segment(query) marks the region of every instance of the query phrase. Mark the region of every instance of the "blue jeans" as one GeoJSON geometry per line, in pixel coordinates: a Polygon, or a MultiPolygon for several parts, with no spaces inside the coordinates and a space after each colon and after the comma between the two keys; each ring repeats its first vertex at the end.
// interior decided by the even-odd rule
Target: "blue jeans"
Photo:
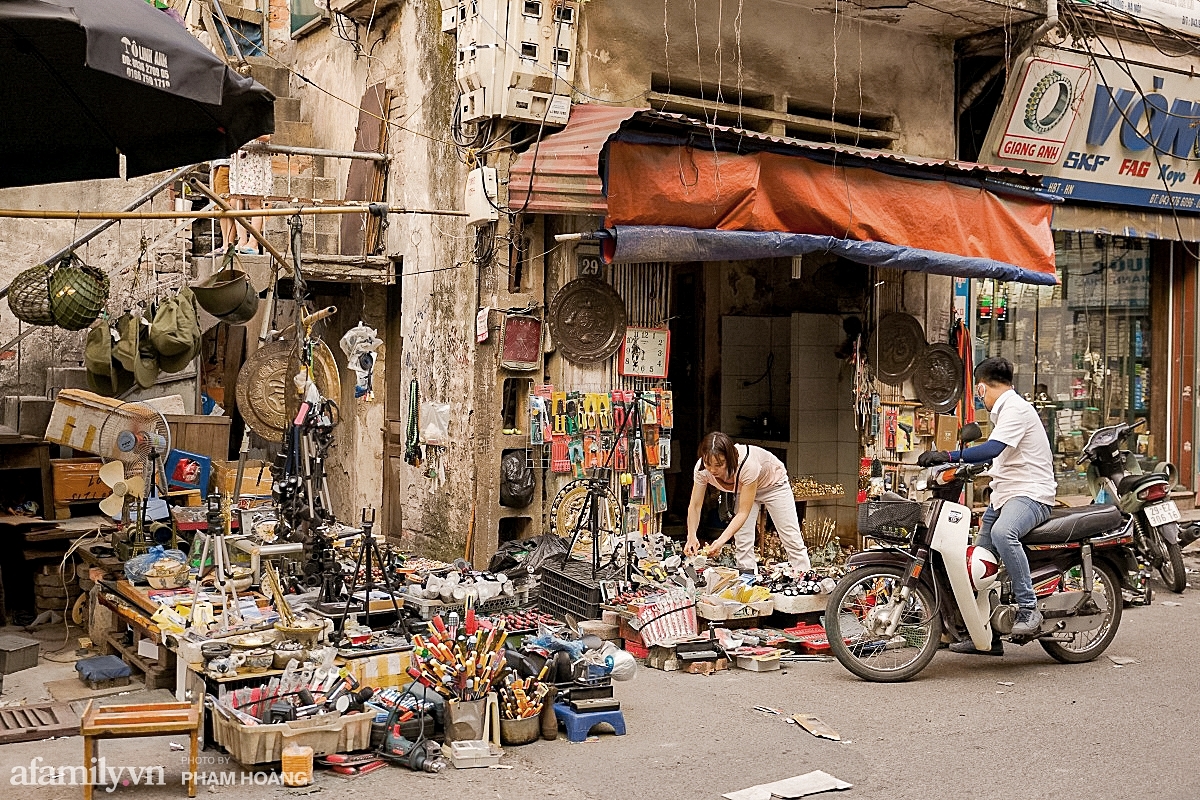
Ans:
{"type": "Polygon", "coordinates": [[[1028,559],[1020,540],[1031,530],[1047,520],[1050,515],[1050,507],[1026,497],[1018,496],[1008,500],[999,511],[989,504],[983,515],[977,544],[998,556],[1005,566],[1012,582],[1013,592],[1018,606],[1022,608],[1036,608],[1036,597],[1033,588],[1028,559]]]}

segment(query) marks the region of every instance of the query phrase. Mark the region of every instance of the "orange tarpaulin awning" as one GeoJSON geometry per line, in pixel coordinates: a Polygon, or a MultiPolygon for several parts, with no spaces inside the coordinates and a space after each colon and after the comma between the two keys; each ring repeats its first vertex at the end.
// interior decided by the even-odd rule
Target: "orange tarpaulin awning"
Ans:
{"type": "Polygon", "coordinates": [[[609,141],[607,225],[670,226],[711,230],[803,233],[864,242],[880,242],[903,247],[1008,263],[1033,272],[1054,276],[1054,243],[1050,228],[1051,204],[1037,198],[1001,197],[982,187],[896,176],[867,167],[823,163],[806,158],[767,152],[741,154],[718,152],[698,146],[683,147],[609,141]]]}
{"type": "Polygon", "coordinates": [[[897,153],[801,141],[719,126],[670,113],[576,107],[565,130],[544,139],[539,160],[527,152],[519,157],[512,170],[510,206],[548,213],[605,213],[609,233],[604,255],[614,260],[733,260],[783,256],[826,250],[863,263],[944,274],[1056,284],[1053,238],[1050,227],[1053,198],[1040,192],[1039,178],[1024,171],[962,162],[916,158],[897,153]],[[597,197],[591,171],[593,162],[607,196],[597,197]]]}

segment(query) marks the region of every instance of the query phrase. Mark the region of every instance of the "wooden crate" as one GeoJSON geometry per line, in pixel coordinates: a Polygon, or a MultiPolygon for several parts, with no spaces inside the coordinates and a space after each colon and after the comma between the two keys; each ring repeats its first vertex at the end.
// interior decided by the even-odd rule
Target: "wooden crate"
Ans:
{"type": "Polygon", "coordinates": [[[210,457],[215,460],[225,460],[228,456],[231,418],[224,416],[198,415],[177,415],[167,414],[166,419],[171,428],[172,448],[210,457]]]}

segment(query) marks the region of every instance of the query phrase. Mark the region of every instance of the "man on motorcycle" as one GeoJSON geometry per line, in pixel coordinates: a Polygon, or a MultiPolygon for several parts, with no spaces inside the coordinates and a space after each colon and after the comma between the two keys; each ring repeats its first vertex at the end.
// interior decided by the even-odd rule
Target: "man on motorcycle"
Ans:
{"type": "MultiPolygon", "coordinates": [[[[955,452],[930,451],[920,454],[918,465],[928,467],[960,459],[969,463],[991,462],[991,501],[983,516],[977,544],[996,554],[1004,564],[1010,576],[1018,611],[1011,635],[1028,636],[1037,633],[1043,620],[1037,608],[1028,559],[1020,540],[1031,530],[1048,519],[1055,499],[1057,486],[1053,471],[1053,460],[1047,434],[1034,407],[1013,389],[1013,365],[1005,358],[993,357],[983,361],[975,369],[976,393],[990,413],[992,431],[986,443],[955,452]]],[[[1003,655],[1003,644],[995,635],[990,650],[978,651],[969,640],[951,645],[953,652],[1003,655]]]]}

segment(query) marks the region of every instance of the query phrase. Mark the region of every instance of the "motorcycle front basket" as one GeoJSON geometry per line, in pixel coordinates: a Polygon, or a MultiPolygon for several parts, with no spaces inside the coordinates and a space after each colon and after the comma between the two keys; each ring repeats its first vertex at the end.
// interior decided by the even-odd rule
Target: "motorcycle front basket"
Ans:
{"type": "Polygon", "coordinates": [[[889,543],[905,545],[910,543],[918,525],[923,519],[923,507],[920,502],[908,500],[869,500],[858,505],[858,530],[861,535],[889,543]]]}

